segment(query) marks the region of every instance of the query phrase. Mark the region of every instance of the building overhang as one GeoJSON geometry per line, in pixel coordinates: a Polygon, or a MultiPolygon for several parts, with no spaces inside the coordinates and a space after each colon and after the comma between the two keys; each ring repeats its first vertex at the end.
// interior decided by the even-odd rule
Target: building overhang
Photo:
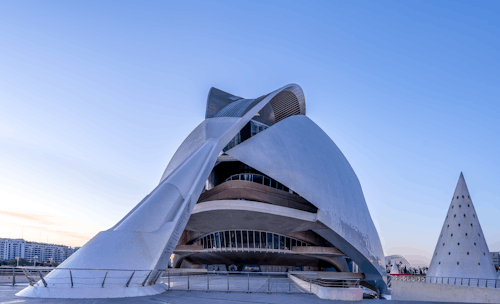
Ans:
{"type": "Polygon", "coordinates": [[[197,232],[201,234],[215,231],[237,229],[260,230],[270,231],[281,234],[326,228],[323,224],[317,222],[315,213],[308,212],[254,201],[238,200],[216,200],[196,204],[185,229],[197,232]]]}

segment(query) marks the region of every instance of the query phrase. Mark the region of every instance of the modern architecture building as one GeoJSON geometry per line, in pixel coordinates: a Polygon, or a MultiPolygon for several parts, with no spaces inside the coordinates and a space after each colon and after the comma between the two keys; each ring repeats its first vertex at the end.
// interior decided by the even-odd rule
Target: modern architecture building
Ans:
{"type": "Polygon", "coordinates": [[[74,253],[80,247],[73,247],[61,245],[34,242],[30,242],[23,239],[16,239],[0,238],[0,260],[12,260],[17,257],[31,261],[48,262],[52,261],[57,263],[61,263],[74,253]]]}
{"type": "Polygon", "coordinates": [[[436,277],[471,278],[493,279],[497,278],[495,267],[482,230],[470,195],[463,174],[461,173],[446,216],[427,274],[427,280],[436,277]]]}
{"type": "Polygon", "coordinates": [[[97,235],[60,266],[64,271],[54,271],[46,277],[48,287],[28,287],[18,295],[40,297],[121,297],[154,294],[164,291],[155,284],[158,275],[168,265],[171,254],[175,252],[174,267],[203,268],[221,270],[315,270],[362,273],[367,287],[380,291],[385,291],[385,261],[380,240],[367,207],[359,180],[346,158],[332,140],[307,116],[304,93],[298,85],[290,84],[268,94],[252,99],[247,99],[213,88],[209,91],[205,119],[184,141],[170,161],[157,187],[112,228],[97,235]],[[85,288],[72,288],[54,283],[68,278],[67,269],[72,269],[72,279],[102,277],[93,281],[89,279],[85,288]],[[106,277],[117,271],[130,277],[125,288],[117,285],[103,288],[106,277]]]}
{"type": "Polygon", "coordinates": [[[392,255],[390,256],[386,256],[385,258],[387,265],[389,265],[391,267],[395,264],[403,268],[406,267],[408,270],[411,266],[411,265],[406,259],[406,258],[400,255],[392,255]]]}

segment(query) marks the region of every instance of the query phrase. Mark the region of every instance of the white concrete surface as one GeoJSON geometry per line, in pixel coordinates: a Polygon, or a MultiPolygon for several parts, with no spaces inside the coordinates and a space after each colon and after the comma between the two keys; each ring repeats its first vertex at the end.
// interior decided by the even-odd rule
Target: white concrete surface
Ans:
{"type": "Polygon", "coordinates": [[[449,302],[472,303],[500,303],[500,289],[495,289],[476,287],[462,286],[441,284],[393,280],[392,283],[392,300],[411,301],[426,301],[449,302]]]}
{"type": "Polygon", "coordinates": [[[463,174],[461,173],[458,181],[440,234],[437,243],[426,277],[446,277],[469,278],[496,279],[497,277],[491,254],[489,250],[473,203],[464,178],[463,174]]]}
{"type": "Polygon", "coordinates": [[[304,281],[290,274],[290,278],[299,286],[306,291],[309,289],[311,293],[313,293],[321,299],[331,300],[350,301],[363,301],[363,290],[360,288],[340,288],[324,287],[304,281]]]}

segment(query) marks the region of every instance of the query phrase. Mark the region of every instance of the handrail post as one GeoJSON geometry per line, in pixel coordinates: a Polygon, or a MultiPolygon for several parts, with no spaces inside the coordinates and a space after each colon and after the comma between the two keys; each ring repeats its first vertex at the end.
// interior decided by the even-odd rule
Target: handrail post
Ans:
{"type": "Polygon", "coordinates": [[[70,274],[71,288],[73,288],[73,284],[72,273],[70,269],[69,272],[70,274]]]}
{"type": "Polygon", "coordinates": [[[153,270],[151,270],[146,277],[142,284],[142,286],[145,286],[146,283],[149,278],[150,274],[151,276],[152,271],[153,270]]]}
{"type": "Polygon", "coordinates": [[[170,290],[170,271],[167,271],[168,281],[168,290],[170,290]]]}
{"type": "Polygon", "coordinates": [[[129,287],[129,285],[135,273],[135,271],[133,271],[129,279],[126,284],[126,287],[129,287]]]}
{"type": "Polygon", "coordinates": [[[15,268],[12,268],[12,286],[15,286],[16,283],[15,278],[15,268]]]}
{"type": "Polygon", "coordinates": [[[107,270],[102,283],[102,288],[104,288],[105,281],[107,277],[108,272],[107,270]]]}
{"type": "Polygon", "coordinates": [[[250,291],[250,277],[249,279],[250,273],[248,273],[248,280],[247,293],[251,292],[250,291]]]}
{"type": "Polygon", "coordinates": [[[209,290],[209,274],[207,271],[207,288],[206,292],[210,291],[209,290]]]}
{"type": "Polygon", "coordinates": [[[189,284],[190,286],[189,276],[189,272],[187,272],[187,290],[188,292],[190,288],[189,284]]]}
{"type": "Polygon", "coordinates": [[[310,287],[310,294],[312,294],[312,281],[313,280],[309,279],[310,287]]]}
{"type": "Polygon", "coordinates": [[[44,285],[44,287],[47,287],[47,284],[43,277],[43,276],[40,270],[38,270],[39,275],[44,285]]]}
{"type": "Polygon", "coordinates": [[[229,272],[227,272],[227,292],[229,292],[229,272]]]}

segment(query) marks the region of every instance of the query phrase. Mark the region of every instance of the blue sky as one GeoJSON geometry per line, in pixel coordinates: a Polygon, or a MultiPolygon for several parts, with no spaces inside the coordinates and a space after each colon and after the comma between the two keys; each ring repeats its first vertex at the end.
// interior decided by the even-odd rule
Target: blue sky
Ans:
{"type": "Polygon", "coordinates": [[[494,1],[178,1],[1,1],[0,9],[0,237],[23,237],[29,239],[81,245],[98,231],[112,226],[156,185],[169,160],[184,138],[203,120],[207,93],[212,86],[243,97],[257,97],[289,83],[298,83],[305,91],[308,115],[335,141],[356,171],[386,254],[431,257],[459,175],[463,171],[490,249],[500,251],[500,194],[499,127],[500,101],[500,2],[494,1]]]}

